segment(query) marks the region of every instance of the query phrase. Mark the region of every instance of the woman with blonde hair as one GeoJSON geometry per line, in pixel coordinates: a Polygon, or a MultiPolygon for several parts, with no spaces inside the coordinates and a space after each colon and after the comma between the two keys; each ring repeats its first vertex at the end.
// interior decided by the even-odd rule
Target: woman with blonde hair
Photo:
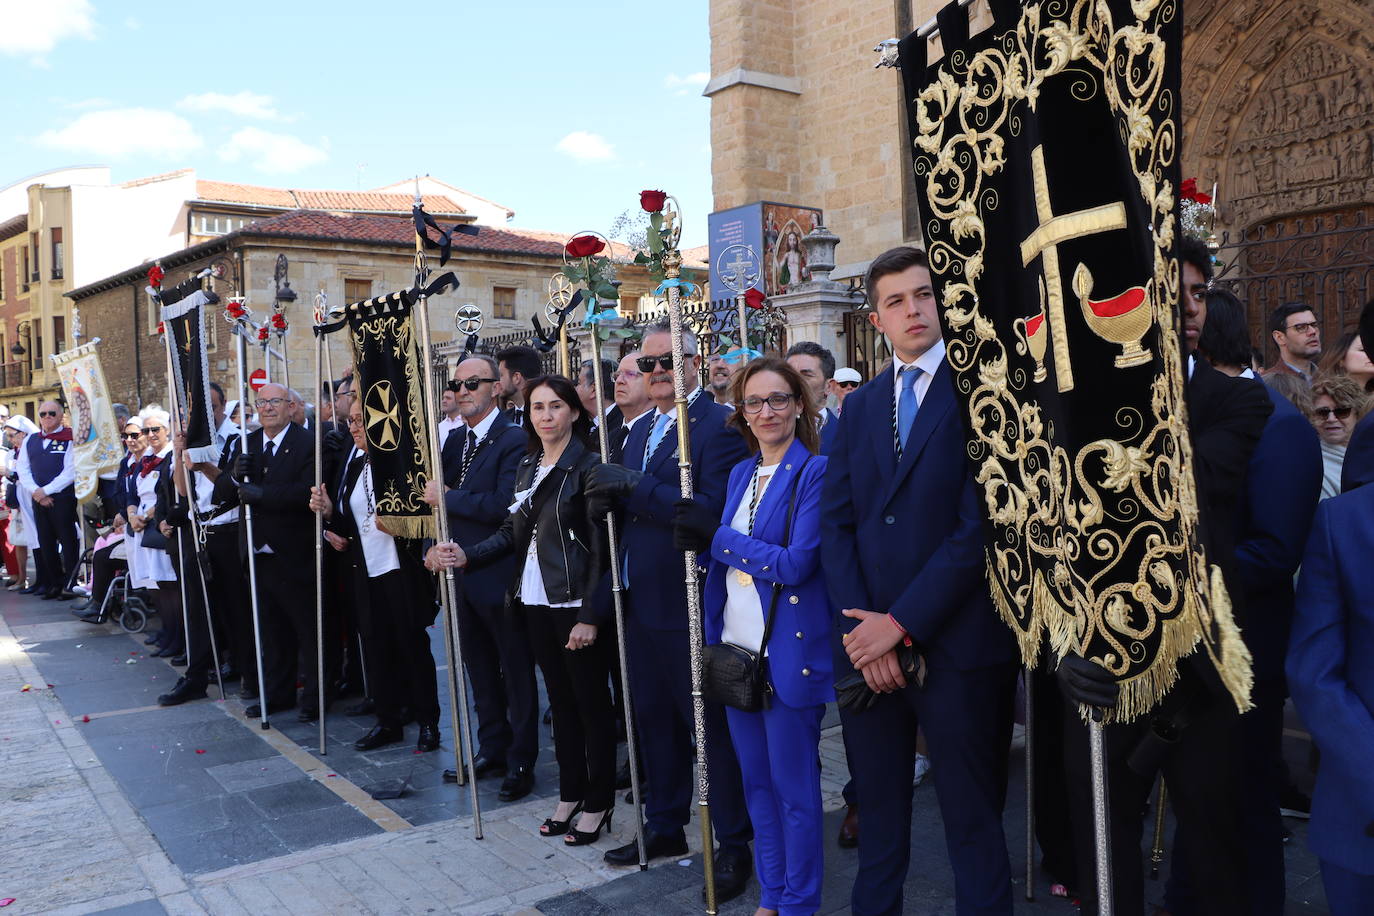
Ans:
{"type": "Polygon", "coordinates": [[[1324,470],[1321,498],[1326,499],[1341,492],[1341,473],[1346,451],[1355,426],[1368,410],[1371,401],[1354,377],[1342,375],[1318,375],[1311,386],[1312,402],[1308,415],[1321,439],[1324,470]]]}

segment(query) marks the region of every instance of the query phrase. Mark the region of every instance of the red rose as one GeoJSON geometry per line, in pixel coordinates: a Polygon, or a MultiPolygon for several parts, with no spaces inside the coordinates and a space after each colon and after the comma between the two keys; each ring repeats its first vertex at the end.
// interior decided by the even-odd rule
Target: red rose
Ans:
{"type": "Polygon", "coordinates": [[[268,341],[269,333],[268,329],[265,327],[259,329],[258,334],[258,340],[264,343],[268,341]]]}
{"type": "Polygon", "coordinates": [[[148,270],[147,277],[149,285],[155,288],[160,288],[165,273],[159,264],[155,264],[148,270]]]}
{"type": "Polygon", "coordinates": [[[275,329],[283,332],[287,330],[287,322],[284,315],[280,313],[276,313],[271,316],[271,326],[275,329]]]}
{"type": "Polygon", "coordinates": [[[1180,198],[1187,199],[1192,199],[1196,192],[1196,178],[1190,178],[1183,181],[1180,187],[1180,198]]]}
{"type": "Polygon", "coordinates": [[[667,197],[666,192],[659,190],[643,190],[640,199],[642,209],[646,212],[653,213],[662,211],[667,197]]]}
{"type": "Polygon", "coordinates": [[[746,306],[752,309],[757,309],[762,308],[767,298],[762,291],[756,287],[752,287],[745,292],[744,297],[746,306]]]}
{"type": "Polygon", "coordinates": [[[246,313],[246,308],[242,302],[238,302],[230,301],[228,305],[227,312],[230,317],[236,319],[243,318],[246,313]]]}
{"type": "Polygon", "coordinates": [[[598,237],[591,235],[584,235],[573,238],[565,244],[565,250],[568,256],[576,258],[591,257],[601,252],[605,247],[605,243],[598,237]]]}
{"type": "Polygon", "coordinates": [[[1203,192],[1196,192],[1193,196],[1193,200],[1199,204],[1204,205],[1210,205],[1213,199],[1210,195],[1203,192]]]}
{"type": "Polygon", "coordinates": [[[165,332],[164,322],[160,321],[157,326],[157,334],[162,336],[165,332]]]}

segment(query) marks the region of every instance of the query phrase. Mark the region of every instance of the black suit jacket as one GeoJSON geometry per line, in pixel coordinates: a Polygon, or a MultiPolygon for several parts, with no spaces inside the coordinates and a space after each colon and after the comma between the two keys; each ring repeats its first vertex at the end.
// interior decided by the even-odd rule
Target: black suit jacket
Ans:
{"type": "MultiPolygon", "coordinates": [[[[315,541],[314,515],[309,508],[310,489],[314,481],[314,445],[312,432],[290,423],[271,461],[263,461],[264,432],[260,429],[248,434],[248,453],[254,457],[254,472],[249,482],[262,486],[262,499],[252,506],[254,537],[258,545],[265,544],[291,566],[303,570],[303,574],[313,574],[315,541]]],[[[216,481],[214,495],[216,503],[227,505],[240,504],[238,485],[229,473],[223,473],[216,481]]],[[[226,462],[231,471],[239,450],[239,441],[236,437],[231,444],[226,462]]],[[[246,547],[246,525],[241,525],[242,544],[246,547]]]]}
{"type": "MultiPolygon", "coordinates": [[[[466,426],[459,426],[444,443],[442,458],[445,485],[449,488],[445,496],[451,538],[466,550],[496,532],[508,516],[520,462],[526,452],[527,437],[523,429],[510,423],[504,413],[495,418],[471,459],[466,477],[459,487],[459,477],[466,441],[466,426]]],[[[472,604],[487,607],[500,607],[515,570],[515,558],[511,556],[463,575],[463,587],[472,604]]]]}

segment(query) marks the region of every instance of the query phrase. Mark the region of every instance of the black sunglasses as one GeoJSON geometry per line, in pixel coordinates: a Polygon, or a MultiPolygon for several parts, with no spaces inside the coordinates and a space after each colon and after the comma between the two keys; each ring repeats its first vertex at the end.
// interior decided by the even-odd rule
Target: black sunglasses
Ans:
{"type": "Polygon", "coordinates": [[[857,388],[860,383],[853,381],[836,381],[836,385],[842,388],[847,389],[857,388]]]}
{"type": "Polygon", "coordinates": [[[1313,412],[1316,417],[1323,420],[1333,414],[1339,419],[1345,420],[1352,414],[1352,407],[1347,406],[1337,407],[1328,407],[1325,406],[1313,408],[1313,412]]]}
{"type": "Polygon", "coordinates": [[[53,411],[40,411],[39,414],[40,417],[53,417],[60,416],[59,412],[53,411]]]}
{"type": "Polygon", "coordinates": [[[162,432],[166,428],[159,426],[144,426],[144,433],[162,432]]]}
{"type": "Polygon", "coordinates": [[[472,377],[464,380],[454,380],[450,382],[448,386],[449,390],[457,393],[460,387],[465,388],[469,391],[475,391],[481,385],[487,383],[495,383],[499,379],[489,378],[472,377]]]}
{"type": "Polygon", "coordinates": [[[135,433],[125,433],[121,434],[121,439],[126,440],[134,440],[139,438],[143,435],[140,431],[135,433]]]}
{"type": "Polygon", "coordinates": [[[642,373],[649,373],[653,372],[656,364],[661,369],[665,371],[671,370],[674,364],[673,355],[669,353],[658,356],[642,356],[636,359],[636,364],[642,373]]]}

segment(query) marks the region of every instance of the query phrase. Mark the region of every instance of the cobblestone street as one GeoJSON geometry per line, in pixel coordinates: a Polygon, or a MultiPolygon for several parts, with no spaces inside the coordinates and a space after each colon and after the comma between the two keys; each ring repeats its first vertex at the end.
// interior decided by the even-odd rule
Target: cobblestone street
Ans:
{"type": "MultiPolygon", "coordinates": [[[[612,839],[578,850],[536,836],[557,790],[551,748],[543,751],[534,795],[511,805],[497,800],[495,779],[481,782],[484,839],[476,840],[465,788],[442,783],[439,772],[452,761],[447,749],[419,756],[409,743],[362,755],[350,749],[367,722],[330,711],[328,756],[318,756],[316,727],[285,713],[268,732],[242,717],[240,700],[202,701],[167,710],[155,705],[178,675],[164,660],[146,657],[141,637],[72,620],[64,603],[0,595],[0,789],[5,799],[0,898],[15,898],[7,913],[472,913],[700,913],[699,833],[688,827],[693,858],[659,863],[645,873],[605,866],[601,853],[633,836],[629,807],[621,804],[612,839]],[[383,804],[364,788],[395,778],[408,781],[406,794],[383,804]]],[[[918,788],[906,911],[918,914],[953,913],[951,882],[933,790],[918,788]]],[[[833,712],[822,745],[828,863],[823,912],[844,912],[858,857],[833,845],[846,770],[833,712]]],[[[1301,822],[1288,821],[1296,836],[1288,849],[1290,914],[1325,913],[1315,861],[1304,849],[1301,822]]],[[[1014,873],[1023,869],[1024,823],[1019,751],[1015,751],[1006,823],[1014,873]]],[[[1018,903],[1018,913],[1072,913],[1065,901],[1050,898],[1045,884],[1033,904],[1018,903]]],[[[726,914],[753,912],[757,889],[720,908],[726,914]]]]}

